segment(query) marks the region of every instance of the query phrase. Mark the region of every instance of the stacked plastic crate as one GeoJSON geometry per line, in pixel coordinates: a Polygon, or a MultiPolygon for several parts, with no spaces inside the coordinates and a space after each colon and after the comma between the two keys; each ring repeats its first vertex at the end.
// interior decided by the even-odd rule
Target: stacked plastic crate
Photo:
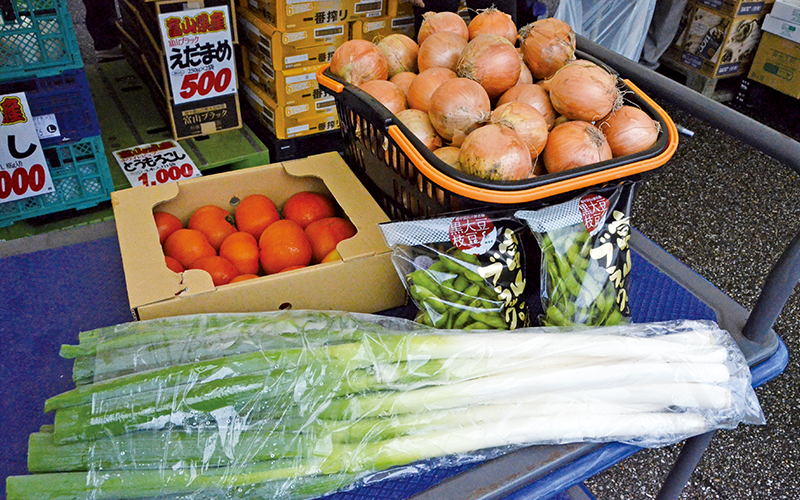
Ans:
{"type": "MultiPolygon", "coordinates": [[[[0,227],[8,226],[18,221],[71,209],[81,209],[95,206],[109,199],[113,186],[108,164],[101,139],[98,121],[72,21],[68,9],[67,0],[11,0],[4,2],[0,27],[0,96],[24,93],[34,120],[40,124],[39,137],[54,188],[52,192],[5,202],[0,198],[0,227]]],[[[0,194],[8,190],[2,184],[13,182],[10,175],[0,175],[0,194]]],[[[4,165],[0,165],[0,171],[5,172],[4,165]]]]}

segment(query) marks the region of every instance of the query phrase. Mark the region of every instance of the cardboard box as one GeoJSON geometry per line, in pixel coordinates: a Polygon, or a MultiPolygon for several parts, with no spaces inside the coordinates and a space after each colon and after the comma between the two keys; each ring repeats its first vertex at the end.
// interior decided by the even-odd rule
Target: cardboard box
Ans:
{"type": "Polygon", "coordinates": [[[376,312],[405,304],[405,290],[391,261],[391,252],[384,241],[377,225],[389,219],[337,153],[327,153],[306,158],[154,186],[132,188],[111,193],[130,306],[135,316],[141,320],[168,316],[215,312],[242,312],[286,309],[341,310],[357,312],[376,312]],[[186,223],[193,210],[205,204],[214,204],[233,210],[231,203],[253,193],[267,194],[279,207],[293,194],[306,189],[332,195],[357,228],[357,235],[337,245],[343,260],[223,286],[214,287],[209,274],[200,270],[189,270],[180,274],[167,270],[152,215],[154,207],[175,214],[186,223]]]}
{"type": "Polygon", "coordinates": [[[316,77],[316,71],[324,65],[320,65],[284,70],[277,70],[271,67],[264,58],[242,46],[242,68],[243,78],[247,79],[266,92],[269,97],[280,105],[288,105],[309,104],[318,108],[326,108],[335,106],[335,99],[320,89],[316,77]],[[324,106],[320,101],[325,101],[324,106]]]}
{"type": "Polygon", "coordinates": [[[675,40],[662,57],[696,71],[711,78],[728,77],[744,74],[748,71],[756,51],[761,35],[760,22],[765,13],[753,15],[727,15],[701,5],[695,5],[685,12],[675,40]]]}
{"type": "Polygon", "coordinates": [[[763,84],[795,98],[800,98],[800,44],[767,32],[764,33],[754,60],[748,75],[749,79],[763,84]]]}
{"type": "Polygon", "coordinates": [[[249,79],[243,79],[242,91],[246,102],[253,110],[259,122],[269,129],[278,139],[289,139],[306,136],[338,129],[340,124],[335,102],[325,97],[309,102],[302,102],[297,104],[281,105],[271,98],[265,92],[249,79]]]}
{"type": "Polygon", "coordinates": [[[770,15],[779,19],[800,24],[800,0],[777,0],[773,6],[770,15]]]}
{"type": "Polygon", "coordinates": [[[414,17],[413,16],[398,17],[383,16],[375,19],[353,22],[350,27],[351,35],[351,39],[361,39],[371,41],[375,41],[392,34],[404,34],[412,38],[414,37],[414,17]]]}
{"type": "Polygon", "coordinates": [[[767,15],[763,23],[762,30],[779,36],[797,43],[800,43],[800,24],[795,23],[767,15]]]}
{"type": "Polygon", "coordinates": [[[242,45],[246,47],[252,52],[258,53],[276,69],[289,69],[307,67],[329,62],[336,48],[346,41],[349,36],[349,28],[346,22],[318,27],[308,27],[286,32],[279,31],[262,16],[246,8],[238,7],[238,19],[241,29],[242,45]]]}
{"type": "Polygon", "coordinates": [[[695,0],[695,4],[709,8],[723,14],[731,16],[752,15],[756,15],[768,12],[775,0],[695,0]]]}
{"type": "Polygon", "coordinates": [[[242,5],[264,16],[268,22],[274,25],[277,30],[286,31],[300,28],[334,24],[383,15],[383,0],[309,0],[305,1],[289,0],[240,0],[242,5]]]}
{"type": "Polygon", "coordinates": [[[413,5],[410,0],[387,0],[387,9],[386,15],[391,18],[398,17],[405,17],[414,15],[414,9],[413,5]]]}

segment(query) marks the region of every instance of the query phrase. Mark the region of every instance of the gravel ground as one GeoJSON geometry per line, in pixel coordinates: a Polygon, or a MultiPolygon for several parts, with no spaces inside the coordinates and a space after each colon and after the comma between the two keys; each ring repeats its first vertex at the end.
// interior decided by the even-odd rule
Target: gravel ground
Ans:
{"type": "MultiPolygon", "coordinates": [[[[676,155],[639,189],[633,208],[633,224],[646,235],[748,309],[752,307],[767,273],[790,239],[800,231],[800,176],[769,157],[739,142],[691,115],[661,103],[675,122],[696,133],[693,137],[682,136],[676,155]]],[[[800,450],[795,444],[800,440],[800,401],[797,385],[800,373],[794,354],[800,351],[800,295],[796,289],[774,327],[788,347],[791,360],[785,372],[756,391],[767,418],[767,426],[744,426],[717,434],[683,493],[681,499],[724,500],[800,499],[800,450]]],[[[679,451],[679,445],[655,450],[645,450],[587,481],[586,485],[599,500],[628,499],[642,500],[656,498],[658,488],[679,451]]],[[[800,141],[800,102],[771,90],[758,89],[744,105],[733,105],[738,110],[800,141]]],[[[94,64],[93,46],[83,23],[85,11],[80,0],[69,0],[85,63],[94,64]]]]}

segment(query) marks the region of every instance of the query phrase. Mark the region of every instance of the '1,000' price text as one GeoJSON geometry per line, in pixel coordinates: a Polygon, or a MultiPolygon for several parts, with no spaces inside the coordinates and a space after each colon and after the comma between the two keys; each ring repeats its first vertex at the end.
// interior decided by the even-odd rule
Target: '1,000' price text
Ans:
{"type": "Polygon", "coordinates": [[[4,170],[0,171],[0,199],[5,199],[9,197],[13,191],[16,196],[21,196],[29,191],[36,192],[40,191],[44,186],[46,180],[45,169],[41,164],[35,164],[29,169],[21,167],[16,168],[12,171],[8,171],[4,170]]]}
{"type": "Polygon", "coordinates": [[[180,180],[182,178],[190,178],[194,173],[194,167],[188,163],[186,163],[180,166],[173,166],[156,170],[154,175],[155,179],[155,182],[151,182],[150,173],[146,172],[142,173],[137,179],[139,181],[145,186],[168,183],[167,182],[180,180]]]}
{"type": "Polygon", "coordinates": [[[209,94],[213,90],[220,94],[226,90],[232,81],[232,73],[230,68],[223,68],[217,74],[212,70],[208,70],[201,73],[193,73],[185,75],[181,87],[180,95],[185,99],[191,99],[198,93],[202,98],[209,94]]]}

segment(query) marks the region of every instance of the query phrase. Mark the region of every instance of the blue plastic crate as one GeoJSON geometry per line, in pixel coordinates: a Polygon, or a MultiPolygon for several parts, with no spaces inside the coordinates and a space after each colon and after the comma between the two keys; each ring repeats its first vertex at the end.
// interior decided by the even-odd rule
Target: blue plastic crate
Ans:
{"type": "Polygon", "coordinates": [[[0,82],[24,78],[32,78],[56,75],[64,70],[80,68],[83,64],[77,38],[67,4],[67,0],[10,0],[10,8],[2,10],[3,22],[0,26],[0,82]]]}
{"type": "Polygon", "coordinates": [[[113,190],[113,184],[101,137],[95,136],[71,143],[44,148],[44,152],[55,189],[54,192],[10,202],[0,204],[0,227],[5,227],[18,221],[71,209],[82,209],[92,207],[110,199],[110,194],[113,190]]]}
{"type": "Polygon", "coordinates": [[[88,80],[84,68],[63,71],[55,76],[12,81],[8,82],[0,82],[0,95],[24,92],[33,116],[55,115],[60,135],[56,137],[41,139],[42,146],[47,147],[100,135],[100,128],[88,80]]]}

